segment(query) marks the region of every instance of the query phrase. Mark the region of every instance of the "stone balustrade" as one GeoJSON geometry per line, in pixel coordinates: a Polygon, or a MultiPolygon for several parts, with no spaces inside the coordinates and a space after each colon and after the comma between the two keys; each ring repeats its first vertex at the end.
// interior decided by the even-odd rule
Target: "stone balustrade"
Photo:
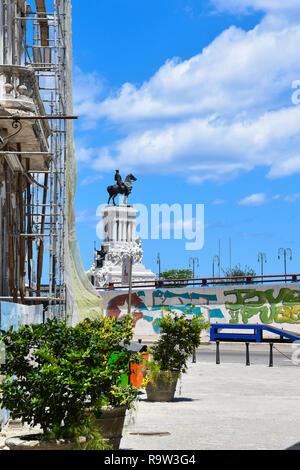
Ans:
{"type": "Polygon", "coordinates": [[[30,171],[38,171],[47,169],[48,165],[47,161],[48,157],[33,154],[36,152],[48,152],[48,138],[51,133],[48,120],[35,119],[35,116],[45,116],[46,112],[44,107],[35,73],[33,69],[24,66],[8,65],[0,65],[0,116],[7,117],[7,119],[1,119],[0,124],[0,135],[4,138],[8,136],[8,144],[12,146],[19,144],[22,151],[27,153],[34,152],[27,156],[30,171]],[[14,134],[12,116],[24,117],[33,119],[22,120],[21,131],[14,134]]]}
{"type": "Polygon", "coordinates": [[[0,65],[0,109],[3,108],[31,112],[35,114],[43,114],[45,113],[38,86],[33,69],[22,66],[6,65],[0,65]]]}

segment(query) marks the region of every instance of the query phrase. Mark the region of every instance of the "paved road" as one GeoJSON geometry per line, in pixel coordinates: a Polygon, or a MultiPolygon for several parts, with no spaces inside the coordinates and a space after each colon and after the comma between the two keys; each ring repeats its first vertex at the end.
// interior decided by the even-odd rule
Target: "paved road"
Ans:
{"type": "MultiPolygon", "coordinates": [[[[235,364],[246,364],[246,347],[244,343],[235,344],[229,343],[220,343],[220,364],[226,364],[230,363],[235,364]]],[[[273,349],[273,366],[290,367],[295,366],[292,360],[293,355],[297,352],[292,343],[287,344],[274,344],[273,349]]],[[[249,347],[250,365],[262,364],[269,365],[270,355],[270,346],[266,344],[256,344],[250,343],[249,347]]],[[[197,350],[196,357],[196,361],[199,362],[216,363],[216,344],[211,344],[209,345],[203,345],[197,350]]]]}

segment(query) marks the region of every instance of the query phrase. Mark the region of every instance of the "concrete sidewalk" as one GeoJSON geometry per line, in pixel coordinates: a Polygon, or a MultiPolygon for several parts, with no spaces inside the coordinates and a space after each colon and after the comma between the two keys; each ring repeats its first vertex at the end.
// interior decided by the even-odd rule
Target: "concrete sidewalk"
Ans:
{"type": "MultiPolygon", "coordinates": [[[[223,363],[216,365],[213,361],[203,360],[196,363],[190,363],[188,373],[183,376],[182,382],[178,384],[174,402],[168,403],[151,403],[146,401],[146,394],[140,395],[137,410],[133,415],[134,421],[130,424],[130,414],[127,419],[127,426],[121,442],[121,449],[133,450],[283,450],[295,446],[300,440],[300,367],[287,360],[285,366],[268,367],[268,360],[266,356],[266,365],[258,364],[246,366],[244,361],[240,363],[223,363]]],[[[242,345],[233,345],[233,348],[244,350],[242,345]]],[[[210,345],[212,356],[215,349],[210,345]]],[[[252,350],[257,349],[252,345],[252,350]]]]}

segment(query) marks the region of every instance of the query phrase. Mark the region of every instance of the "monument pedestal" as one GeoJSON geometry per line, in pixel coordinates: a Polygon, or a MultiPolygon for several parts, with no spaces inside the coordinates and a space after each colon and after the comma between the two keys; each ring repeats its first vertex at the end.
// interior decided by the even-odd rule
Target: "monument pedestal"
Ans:
{"type": "MultiPolygon", "coordinates": [[[[142,283],[144,281],[155,281],[155,275],[142,264],[143,252],[140,238],[135,239],[136,215],[138,211],[132,206],[123,204],[116,206],[107,206],[102,210],[103,218],[103,241],[100,250],[95,249],[94,258],[94,262],[87,274],[90,280],[95,287],[105,287],[112,283],[119,283],[118,287],[122,287],[122,269],[123,261],[126,256],[132,256],[132,281],[138,281],[142,283]]],[[[150,282],[148,287],[153,287],[150,282]]]]}

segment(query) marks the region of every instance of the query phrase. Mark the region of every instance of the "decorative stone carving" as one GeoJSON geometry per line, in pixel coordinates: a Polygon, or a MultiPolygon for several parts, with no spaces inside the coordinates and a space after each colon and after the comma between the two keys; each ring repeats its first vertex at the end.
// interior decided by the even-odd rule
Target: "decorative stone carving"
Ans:
{"type": "Polygon", "coordinates": [[[45,116],[46,112],[40,94],[40,92],[34,70],[25,66],[13,65],[0,65],[0,114],[2,118],[0,122],[0,135],[5,129],[11,137],[8,142],[13,151],[17,144],[22,142],[22,152],[28,152],[27,157],[30,171],[42,171],[48,169],[49,156],[37,153],[42,152],[47,152],[49,148],[48,141],[51,131],[47,120],[35,119],[35,116],[45,116]],[[21,127],[20,132],[14,134],[13,127],[14,121],[10,118],[15,116],[28,118],[21,122],[21,127]],[[28,155],[31,151],[33,155],[28,155]]]}
{"type": "Polygon", "coordinates": [[[107,286],[111,283],[117,283],[121,288],[123,259],[127,256],[132,256],[133,263],[132,270],[132,281],[155,281],[155,275],[142,264],[143,254],[142,244],[140,238],[135,238],[136,210],[131,206],[123,205],[117,206],[106,206],[103,210],[103,242],[100,251],[95,250],[94,257],[94,262],[87,274],[92,283],[99,288],[107,286]]]}

